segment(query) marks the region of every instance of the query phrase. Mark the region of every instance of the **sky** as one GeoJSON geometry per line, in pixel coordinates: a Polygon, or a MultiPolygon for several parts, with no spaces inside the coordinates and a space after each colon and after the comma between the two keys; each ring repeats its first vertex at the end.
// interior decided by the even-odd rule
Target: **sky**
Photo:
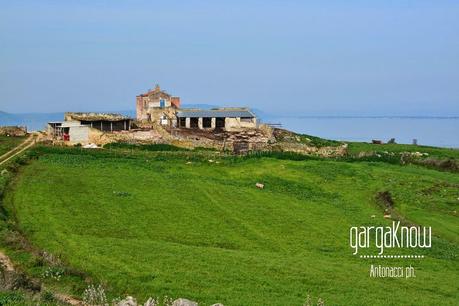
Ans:
{"type": "Polygon", "coordinates": [[[119,1],[115,0],[9,1],[0,0],[0,111],[12,112],[111,111],[135,109],[135,95],[144,92],[158,84],[172,95],[180,96],[183,104],[207,104],[223,106],[246,106],[277,114],[326,115],[432,115],[459,116],[459,1],[425,0],[323,1],[238,1],[119,1]]]}

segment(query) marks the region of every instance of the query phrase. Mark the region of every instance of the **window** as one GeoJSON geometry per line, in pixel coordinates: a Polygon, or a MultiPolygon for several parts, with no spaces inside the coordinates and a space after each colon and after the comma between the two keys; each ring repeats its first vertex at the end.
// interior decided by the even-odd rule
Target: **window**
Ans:
{"type": "Polygon", "coordinates": [[[212,126],[212,118],[210,118],[204,117],[202,120],[203,129],[204,128],[211,128],[212,126]]]}
{"type": "Polygon", "coordinates": [[[249,117],[241,117],[240,121],[243,122],[247,123],[251,123],[253,122],[253,118],[249,117]]]}
{"type": "Polygon", "coordinates": [[[161,125],[166,125],[168,124],[168,120],[166,116],[166,115],[163,114],[160,119],[161,125]]]}
{"type": "Polygon", "coordinates": [[[160,99],[160,108],[164,108],[165,106],[165,100],[164,99],[160,99]]]}
{"type": "Polygon", "coordinates": [[[190,128],[198,128],[199,126],[198,121],[199,123],[199,118],[190,118],[190,128]]]}
{"type": "Polygon", "coordinates": [[[216,128],[218,129],[225,128],[225,118],[223,117],[219,117],[217,118],[216,119],[216,128]]]}

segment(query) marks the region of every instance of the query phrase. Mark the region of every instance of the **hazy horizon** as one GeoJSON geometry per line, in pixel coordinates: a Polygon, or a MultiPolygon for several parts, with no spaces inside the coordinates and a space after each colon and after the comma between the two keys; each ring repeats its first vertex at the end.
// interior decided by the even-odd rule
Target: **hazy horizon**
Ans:
{"type": "Polygon", "coordinates": [[[280,115],[323,115],[458,116],[459,109],[459,3],[455,1],[374,1],[370,3],[362,1],[253,1],[249,2],[173,1],[158,3],[137,0],[126,2],[102,1],[29,1],[1,1],[0,22],[0,110],[10,113],[125,110],[135,109],[135,95],[146,91],[157,83],[171,94],[181,96],[183,104],[207,104],[221,106],[245,106],[280,115]]]}

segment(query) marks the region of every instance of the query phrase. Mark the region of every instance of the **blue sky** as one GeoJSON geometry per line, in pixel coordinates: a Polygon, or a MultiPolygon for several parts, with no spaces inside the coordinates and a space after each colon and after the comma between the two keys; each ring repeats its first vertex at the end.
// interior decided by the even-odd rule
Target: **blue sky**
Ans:
{"type": "Polygon", "coordinates": [[[172,94],[182,96],[182,103],[249,106],[271,112],[308,115],[387,115],[459,115],[459,1],[253,1],[35,1],[0,1],[0,110],[11,112],[92,111],[126,110],[135,108],[135,96],[158,83],[172,94]]]}

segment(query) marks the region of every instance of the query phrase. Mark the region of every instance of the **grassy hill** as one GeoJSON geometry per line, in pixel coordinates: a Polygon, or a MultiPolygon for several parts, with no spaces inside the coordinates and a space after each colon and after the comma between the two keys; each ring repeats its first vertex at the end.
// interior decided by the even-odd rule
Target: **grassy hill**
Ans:
{"type": "MultiPolygon", "coordinates": [[[[5,198],[5,205],[9,216],[17,221],[17,226],[35,248],[54,254],[69,268],[59,280],[45,278],[46,286],[80,295],[88,282],[103,284],[111,298],[130,294],[144,300],[149,296],[187,297],[206,305],[218,302],[228,305],[302,305],[307,295],[320,296],[330,305],[456,305],[458,298],[459,252],[458,199],[459,175],[415,166],[401,166],[378,162],[347,162],[326,160],[309,160],[297,161],[272,158],[224,158],[212,153],[135,151],[128,154],[117,150],[97,152],[56,148],[39,150],[41,156],[23,168],[5,198]],[[434,235],[433,248],[426,251],[403,250],[407,253],[426,255],[425,259],[364,259],[353,256],[348,240],[349,226],[390,224],[375,201],[375,194],[388,190],[393,197],[396,212],[413,223],[433,227],[434,235]],[[369,277],[369,264],[396,266],[413,265],[418,277],[410,279],[375,279],[369,277]],[[265,183],[265,189],[255,189],[255,182],[265,183]]],[[[50,267],[26,252],[10,250],[10,254],[32,275],[39,277],[50,267]]],[[[8,241],[10,234],[5,225],[2,236],[8,241]]],[[[376,254],[374,249],[363,254],[376,254]]]]}
{"type": "Polygon", "coordinates": [[[430,156],[438,158],[448,158],[459,159],[459,149],[447,148],[441,148],[429,146],[423,146],[404,144],[376,144],[357,142],[348,142],[349,154],[358,154],[362,152],[391,152],[395,153],[410,152],[419,152],[426,153],[430,156]]]}
{"type": "Polygon", "coordinates": [[[8,136],[0,135],[0,156],[4,154],[14,148],[21,143],[27,138],[25,137],[19,137],[21,136],[16,137],[12,137],[8,136]]]}

